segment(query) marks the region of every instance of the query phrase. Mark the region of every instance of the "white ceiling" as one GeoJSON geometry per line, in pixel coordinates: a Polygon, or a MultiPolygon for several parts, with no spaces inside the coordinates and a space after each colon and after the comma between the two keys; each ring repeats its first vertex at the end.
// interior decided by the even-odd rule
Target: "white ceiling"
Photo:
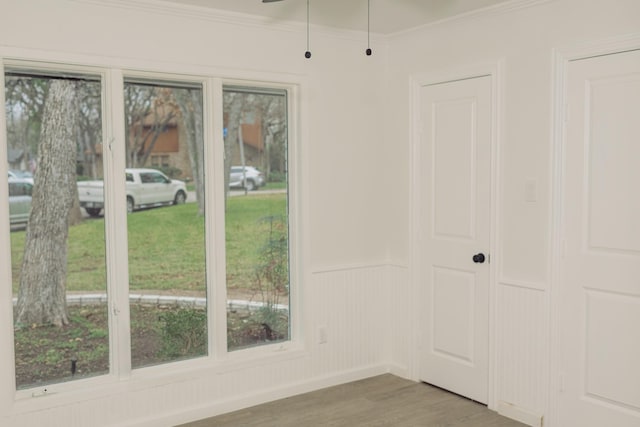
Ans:
{"type": "MultiPolygon", "coordinates": [[[[416,27],[432,22],[502,3],[509,0],[370,0],[370,31],[374,33],[389,34],[416,27]]],[[[261,16],[273,21],[274,23],[291,21],[298,22],[306,22],[307,12],[307,0],[287,0],[271,3],[262,3],[262,0],[165,0],[170,2],[261,16]]],[[[367,31],[367,0],[310,0],[310,24],[343,29],[361,31],[367,31]]]]}

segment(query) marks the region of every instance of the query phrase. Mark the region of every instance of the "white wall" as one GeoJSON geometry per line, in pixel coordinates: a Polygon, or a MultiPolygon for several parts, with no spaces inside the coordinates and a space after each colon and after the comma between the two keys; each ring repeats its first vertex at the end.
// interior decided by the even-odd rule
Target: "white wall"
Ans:
{"type": "MultiPolygon", "coordinates": [[[[545,1],[522,1],[394,36],[389,39],[389,125],[387,130],[389,168],[396,171],[401,182],[409,182],[410,130],[410,77],[420,74],[454,74],[465,68],[485,63],[502,63],[499,136],[497,253],[492,254],[492,262],[497,262],[497,274],[493,298],[496,305],[494,337],[496,341],[495,404],[503,407],[514,405],[523,416],[532,415],[531,419],[548,414],[550,390],[558,384],[550,376],[549,364],[550,308],[550,266],[552,165],[553,49],[587,43],[638,32],[640,28],[640,2],[633,0],[598,1],[582,0],[549,0],[545,1]],[[537,202],[525,201],[525,183],[532,179],[537,182],[537,202]],[[390,141],[403,141],[392,145],[390,141]]],[[[411,252],[407,210],[390,211],[388,226],[391,260],[409,260],[411,252]]],[[[408,187],[396,187],[389,193],[391,206],[409,206],[411,194],[408,187]]],[[[408,342],[404,358],[394,360],[399,364],[411,365],[412,348],[408,342]]],[[[410,295],[416,295],[416,289],[409,288],[410,295]]]]}
{"type": "MultiPolygon", "coordinates": [[[[13,385],[10,303],[3,303],[0,330],[0,426],[35,426],[170,425],[295,393],[386,372],[391,355],[386,345],[389,330],[384,320],[391,309],[387,296],[387,251],[383,233],[386,204],[378,188],[385,179],[385,160],[379,143],[384,127],[382,104],[386,61],[386,45],[373,39],[375,55],[365,57],[366,35],[312,28],[311,60],[304,59],[306,27],[297,25],[278,25],[246,17],[216,14],[200,9],[181,9],[142,0],[150,6],[144,10],[131,1],[0,0],[0,55],[5,59],[33,58],[45,61],[119,68],[296,83],[300,85],[299,139],[294,141],[299,153],[300,232],[303,237],[303,252],[298,255],[304,269],[300,286],[301,342],[289,351],[217,360],[204,360],[137,371],[120,379],[97,379],[50,387],[46,397],[15,396],[13,385]],[[327,344],[317,344],[318,326],[327,327],[327,344]]],[[[8,270],[8,230],[0,241],[0,270],[8,270]]],[[[3,289],[0,293],[7,300],[10,290],[3,289]]]]}

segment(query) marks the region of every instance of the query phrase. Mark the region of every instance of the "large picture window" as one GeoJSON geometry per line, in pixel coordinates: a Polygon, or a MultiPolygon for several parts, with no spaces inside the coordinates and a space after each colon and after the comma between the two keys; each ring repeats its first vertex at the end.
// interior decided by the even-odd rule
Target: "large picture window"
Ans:
{"type": "Polygon", "coordinates": [[[6,133],[7,200],[0,202],[10,233],[10,259],[2,262],[11,268],[16,389],[41,388],[37,396],[55,384],[97,376],[111,375],[120,380],[139,368],[198,358],[214,363],[219,354],[291,341],[291,250],[290,227],[288,90],[256,86],[227,85],[208,91],[206,85],[221,85],[221,80],[197,78],[160,78],[160,74],[112,72],[90,68],[54,67],[50,70],[17,61],[4,70],[6,133]],[[226,300],[208,301],[207,295],[227,295],[226,300]],[[207,99],[206,94],[222,93],[222,100],[207,99]],[[213,254],[226,254],[224,259],[214,260],[213,254]],[[223,104],[222,112],[212,107],[223,104]],[[213,134],[223,135],[224,143],[213,134]]]}

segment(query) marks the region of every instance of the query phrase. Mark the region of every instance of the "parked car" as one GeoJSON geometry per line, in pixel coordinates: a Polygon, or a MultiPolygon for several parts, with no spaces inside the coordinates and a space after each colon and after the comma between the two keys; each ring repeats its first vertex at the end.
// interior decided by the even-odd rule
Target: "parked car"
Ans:
{"type": "Polygon", "coordinates": [[[33,186],[33,177],[32,173],[27,171],[21,170],[9,170],[8,172],[8,176],[9,178],[22,179],[26,181],[31,183],[33,186]]]}
{"type": "Polygon", "coordinates": [[[13,226],[25,224],[28,222],[31,207],[32,197],[32,190],[33,184],[28,179],[11,177],[10,175],[8,183],[9,189],[10,226],[13,226]]]}
{"type": "Polygon", "coordinates": [[[256,167],[250,166],[245,166],[243,175],[243,166],[232,166],[230,171],[229,188],[246,188],[246,190],[251,191],[255,190],[265,185],[266,181],[262,173],[256,167]]]}
{"type": "MultiPolygon", "coordinates": [[[[185,203],[187,196],[186,184],[182,181],[170,179],[160,171],[153,169],[125,169],[126,185],[127,211],[130,213],[137,209],[167,205],[185,203]]],[[[104,181],[81,181],[77,183],[80,206],[84,208],[89,215],[98,216],[104,206],[104,181]]]]}

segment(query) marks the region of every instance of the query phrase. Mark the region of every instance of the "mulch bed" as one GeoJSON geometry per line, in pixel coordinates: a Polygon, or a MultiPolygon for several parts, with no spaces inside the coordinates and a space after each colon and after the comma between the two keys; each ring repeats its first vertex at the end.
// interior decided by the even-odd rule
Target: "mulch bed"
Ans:
{"type": "MultiPolygon", "coordinates": [[[[109,343],[106,305],[69,306],[70,324],[59,328],[52,326],[34,326],[15,329],[16,373],[16,384],[19,389],[105,374],[109,372],[109,343]]],[[[174,305],[131,305],[131,323],[132,367],[137,368],[177,360],[175,356],[169,356],[163,351],[162,314],[185,309],[174,305]]],[[[230,348],[241,348],[269,341],[282,340],[285,336],[258,322],[245,312],[228,312],[228,340],[230,348]]],[[[180,358],[191,358],[205,355],[206,349],[198,348],[180,358]]]]}

